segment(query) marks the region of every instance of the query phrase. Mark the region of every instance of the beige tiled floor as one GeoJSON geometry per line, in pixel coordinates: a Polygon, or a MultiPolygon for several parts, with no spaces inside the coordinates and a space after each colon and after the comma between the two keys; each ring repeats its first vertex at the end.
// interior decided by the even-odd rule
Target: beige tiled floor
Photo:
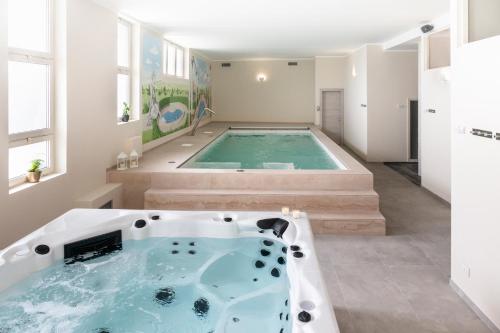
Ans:
{"type": "Polygon", "coordinates": [[[375,190],[379,193],[381,201],[381,209],[387,220],[388,236],[383,237],[331,236],[316,236],[316,247],[324,270],[324,274],[342,333],[420,333],[424,332],[463,333],[490,333],[488,329],[454,292],[449,288],[450,246],[450,208],[445,204],[392,170],[381,164],[368,164],[367,167],[375,174],[375,190]]]}

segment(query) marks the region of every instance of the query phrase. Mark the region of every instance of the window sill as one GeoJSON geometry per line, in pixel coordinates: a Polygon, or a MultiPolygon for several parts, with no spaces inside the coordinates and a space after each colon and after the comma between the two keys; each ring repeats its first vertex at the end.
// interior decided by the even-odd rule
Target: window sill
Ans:
{"type": "Polygon", "coordinates": [[[135,123],[139,121],[139,119],[132,119],[127,122],[121,122],[121,121],[116,124],[119,126],[123,126],[128,124],[135,123]]]}
{"type": "Polygon", "coordinates": [[[40,182],[36,183],[30,183],[26,182],[19,185],[14,186],[9,189],[9,195],[10,195],[26,190],[43,183],[49,182],[60,177],[64,175],[66,173],[54,173],[41,177],[40,182]]]}

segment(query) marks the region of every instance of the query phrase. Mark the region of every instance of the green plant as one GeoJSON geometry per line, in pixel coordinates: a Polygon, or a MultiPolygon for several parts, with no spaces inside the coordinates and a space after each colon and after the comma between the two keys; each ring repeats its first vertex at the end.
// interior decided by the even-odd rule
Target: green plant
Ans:
{"type": "Polygon", "coordinates": [[[40,171],[40,167],[43,162],[43,160],[41,159],[35,159],[31,161],[31,166],[28,170],[28,172],[36,172],[40,171]]]}
{"type": "Polygon", "coordinates": [[[125,102],[123,102],[123,115],[125,116],[129,116],[130,112],[130,106],[125,102]]]}

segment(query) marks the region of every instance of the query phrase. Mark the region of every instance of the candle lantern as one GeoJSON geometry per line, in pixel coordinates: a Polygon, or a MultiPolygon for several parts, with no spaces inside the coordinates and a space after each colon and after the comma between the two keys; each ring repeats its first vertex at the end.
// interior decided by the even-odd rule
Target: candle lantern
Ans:
{"type": "Polygon", "coordinates": [[[131,151],[129,158],[129,168],[138,168],[139,164],[139,156],[135,149],[131,151]]]}
{"type": "Polygon", "coordinates": [[[127,167],[128,163],[128,155],[123,152],[122,152],[118,155],[117,160],[117,170],[122,171],[120,170],[125,170],[129,167],[127,167]]]}

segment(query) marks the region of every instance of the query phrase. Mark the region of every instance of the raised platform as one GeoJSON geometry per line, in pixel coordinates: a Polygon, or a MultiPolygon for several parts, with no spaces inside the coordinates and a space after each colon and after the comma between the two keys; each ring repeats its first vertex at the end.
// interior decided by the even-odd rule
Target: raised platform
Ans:
{"type": "Polygon", "coordinates": [[[304,211],[309,214],[311,224],[315,232],[323,233],[370,235],[385,235],[385,218],[380,214],[378,194],[373,190],[373,175],[358,162],[327,137],[316,127],[308,125],[321,142],[346,166],[347,170],[245,170],[241,172],[234,170],[202,169],[177,169],[177,167],[227,129],[232,124],[224,123],[212,123],[201,128],[195,137],[184,136],[145,153],[142,159],[140,168],[124,171],[109,170],[107,182],[122,183],[124,190],[123,196],[124,208],[137,209],[200,210],[241,210],[260,211],[265,210],[280,211],[283,206],[304,211]]]}

